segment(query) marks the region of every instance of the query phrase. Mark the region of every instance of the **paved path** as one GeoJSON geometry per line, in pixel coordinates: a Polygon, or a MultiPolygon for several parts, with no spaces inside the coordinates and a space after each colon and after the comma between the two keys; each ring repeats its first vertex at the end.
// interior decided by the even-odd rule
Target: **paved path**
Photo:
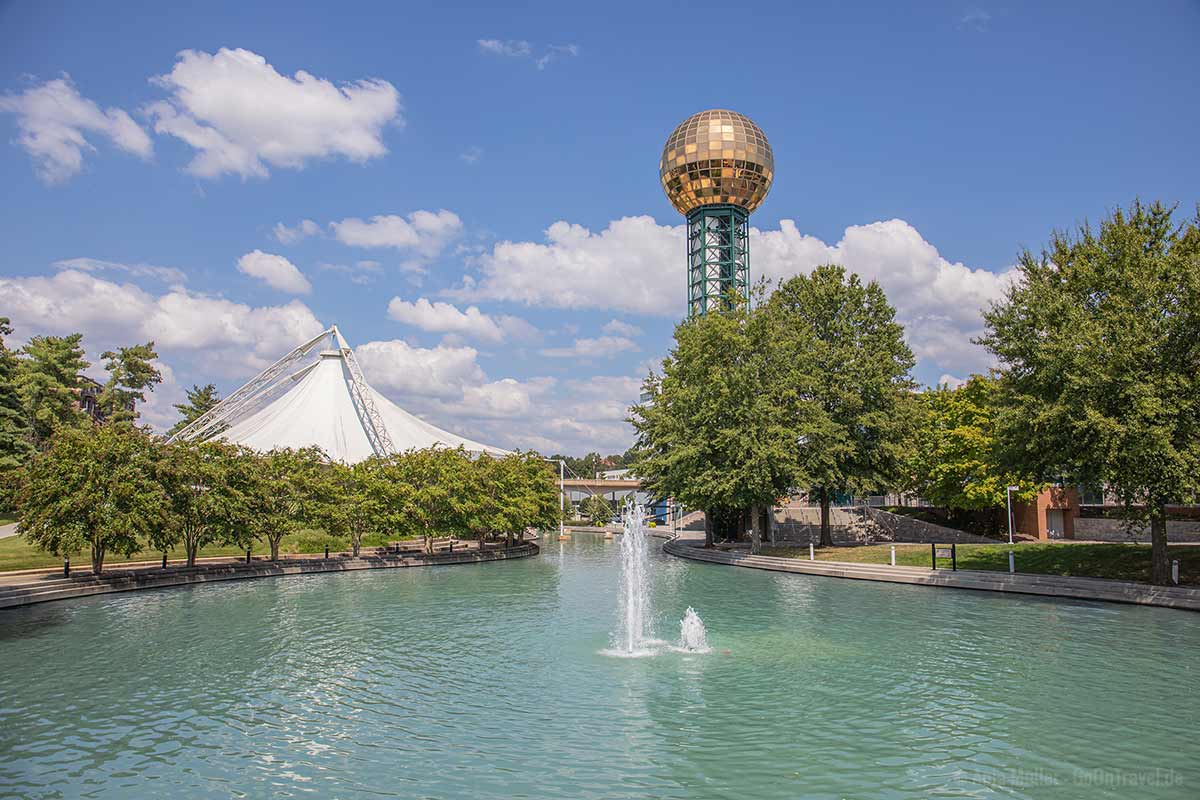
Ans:
{"type": "Polygon", "coordinates": [[[1,539],[17,535],[17,523],[11,523],[4,525],[0,525],[0,539],[1,539]]]}
{"type": "Polygon", "coordinates": [[[1164,587],[1141,583],[1103,579],[974,570],[956,570],[897,566],[751,555],[746,551],[729,551],[703,548],[703,535],[682,537],[666,542],[662,549],[668,554],[688,559],[748,568],[823,576],[940,587],[1004,592],[1161,606],[1200,612],[1200,589],[1181,587],[1164,587]]]}

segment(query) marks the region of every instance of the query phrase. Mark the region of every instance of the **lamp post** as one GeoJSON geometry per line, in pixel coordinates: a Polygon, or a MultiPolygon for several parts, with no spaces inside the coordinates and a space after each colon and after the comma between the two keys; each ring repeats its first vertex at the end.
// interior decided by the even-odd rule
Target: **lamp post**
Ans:
{"type": "Polygon", "coordinates": [[[1012,492],[1019,491],[1020,487],[1016,486],[1006,486],[1006,492],[1008,515],[1009,543],[1011,546],[1014,542],[1012,505],[1011,498],[1012,492]]]}

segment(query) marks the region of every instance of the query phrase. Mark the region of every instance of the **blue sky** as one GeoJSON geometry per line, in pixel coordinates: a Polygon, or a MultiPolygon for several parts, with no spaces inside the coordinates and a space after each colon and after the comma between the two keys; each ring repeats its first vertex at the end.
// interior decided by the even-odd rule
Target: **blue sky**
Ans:
{"type": "Polygon", "coordinates": [[[1196,204],[1200,5],[1185,2],[1117,3],[746,4],[402,4],[124,4],[119,12],[88,3],[0,4],[0,236],[0,314],[14,318],[18,337],[82,330],[93,355],[114,344],[156,339],[170,378],[145,411],[151,423],[169,424],[183,387],[212,380],[227,392],[313,329],[335,321],[358,350],[369,379],[393,399],[445,427],[506,446],[613,451],[631,443],[623,415],[647,366],[662,357],[684,305],[681,221],[658,188],[657,159],[669,131],[691,113],[716,106],[740,110],[763,127],[776,153],[776,184],[753,221],[752,274],[781,278],[833,259],[882,283],[906,323],[923,383],[987,369],[989,359],[968,340],[979,332],[978,308],[1001,292],[1019,248],[1137,197],[1196,204]]]}

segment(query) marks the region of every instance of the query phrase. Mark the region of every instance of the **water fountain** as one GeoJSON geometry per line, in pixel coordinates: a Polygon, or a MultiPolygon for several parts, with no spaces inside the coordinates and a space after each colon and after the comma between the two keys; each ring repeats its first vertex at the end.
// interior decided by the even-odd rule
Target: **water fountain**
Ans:
{"type": "Polygon", "coordinates": [[[610,653],[629,657],[652,654],[655,642],[652,637],[650,609],[649,556],[644,510],[635,503],[627,503],[623,514],[624,530],[620,543],[621,564],[619,600],[619,624],[613,638],[610,653]]]}
{"type": "Polygon", "coordinates": [[[689,606],[680,622],[680,638],[677,650],[696,653],[704,653],[711,652],[711,648],[708,646],[705,625],[693,608],[689,606]]]}

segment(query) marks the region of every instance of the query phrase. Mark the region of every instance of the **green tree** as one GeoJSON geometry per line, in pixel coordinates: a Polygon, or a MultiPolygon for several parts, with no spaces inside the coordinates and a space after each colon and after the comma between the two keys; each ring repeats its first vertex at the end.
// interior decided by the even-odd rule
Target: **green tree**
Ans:
{"type": "Polygon", "coordinates": [[[590,495],[581,503],[580,511],[593,526],[605,526],[613,517],[613,508],[607,499],[599,495],[590,495]]]}
{"type": "Polygon", "coordinates": [[[247,477],[246,498],[250,524],[248,528],[255,538],[265,539],[269,545],[271,561],[278,561],[280,542],[284,536],[321,524],[329,518],[328,504],[330,495],[327,458],[318,447],[298,449],[280,449],[252,457],[255,463],[247,477]]]}
{"type": "Polygon", "coordinates": [[[245,538],[235,533],[252,526],[251,503],[245,492],[254,485],[247,479],[246,462],[249,457],[240,447],[217,441],[203,442],[157,443],[155,467],[156,476],[167,497],[167,517],[161,530],[151,538],[156,549],[166,551],[178,543],[184,544],[187,566],[194,566],[198,550],[216,542],[241,543],[245,538]]]}
{"type": "Polygon", "coordinates": [[[375,455],[352,466],[334,462],[328,466],[329,486],[332,492],[326,507],[326,528],[333,535],[343,535],[349,538],[354,558],[359,556],[362,540],[367,533],[387,530],[390,526],[390,511],[396,495],[385,479],[385,461],[375,455]]]}
{"type": "Polygon", "coordinates": [[[18,482],[17,471],[25,465],[35,452],[32,441],[33,433],[16,386],[18,366],[16,354],[5,346],[4,338],[13,332],[7,317],[0,317],[0,509],[11,508],[15,499],[15,488],[18,482]]]}
{"type": "Polygon", "coordinates": [[[385,466],[386,478],[392,485],[393,518],[397,529],[411,536],[424,537],[427,552],[433,552],[433,540],[437,535],[468,536],[472,534],[472,513],[479,513],[471,507],[472,499],[470,490],[474,482],[470,459],[462,448],[452,450],[434,447],[420,450],[411,450],[392,456],[385,466]]]}
{"type": "Polygon", "coordinates": [[[781,396],[793,419],[787,424],[792,432],[800,467],[796,474],[806,477],[821,504],[821,544],[832,545],[829,512],[832,495],[839,491],[863,492],[882,488],[897,479],[911,421],[913,355],[904,340],[904,332],[881,287],[874,280],[864,285],[858,276],[836,265],[825,265],[783,282],[769,299],[765,311],[771,322],[771,342],[777,351],[773,363],[786,390],[781,396]]]}
{"type": "Polygon", "coordinates": [[[186,390],[186,403],[174,404],[174,408],[181,414],[181,419],[167,432],[170,437],[181,430],[217,405],[221,400],[214,384],[210,383],[203,386],[193,385],[191,389],[186,390]]]}
{"type": "Polygon", "coordinates": [[[142,543],[160,527],[167,507],[167,497],[155,479],[150,435],[129,426],[89,426],[61,429],[47,451],[32,459],[22,491],[18,520],[20,533],[39,548],[60,555],[89,547],[93,572],[100,575],[107,552],[117,552],[127,556],[141,549],[142,543]]]}
{"type": "Polygon", "coordinates": [[[1028,501],[1035,497],[1042,486],[1001,465],[997,451],[995,420],[998,387],[996,379],[974,375],[955,390],[943,385],[919,396],[917,420],[909,449],[908,468],[911,487],[935,505],[973,511],[991,511],[993,528],[1006,505],[1006,487],[1015,485],[1020,488],[1013,498],[1028,501]]]}
{"type": "Polygon", "coordinates": [[[105,421],[116,423],[136,421],[139,415],[135,404],[145,402],[145,391],[151,391],[162,379],[161,372],[152,362],[158,358],[153,341],[102,353],[101,357],[106,360],[105,367],[109,374],[109,378],[102,390],[98,402],[100,412],[105,421]]]}
{"type": "Polygon", "coordinates": [[[796,437],[786,397],[794,390],[780,381],[783,374],[770,338],[778,334],[767,315],[751,312],[747,303],[735,303],[731,311],[705,315],[676,326],[674,346],[662,364],[663,375],[651,374],[642,385],[650,401],[631,408],[631,420],[638,434],[633,470],[640,476],[644,489],[659,497],[674,497],[685,505],[706,511],[706,541],[710,546],[714,537],[713,525],[718,518],[732,521],[739,533],[750,520],[756,547],[761,528],[761,510],[789,490],[802,475],[797,459],[796,437]]]}
{"type": "Polygon", "coordinates": [[[79,408],[79,375],[91,365],[85,359],[81,343],[82,335],[77,333],[66,337],[48,336],[35,336],[22,348],[18,362],[18,390],[33,430],[35,445],[45,447],[55,433],[62,428],[78,427],[86,423],[86,416],[79,408]]]}
{"type": "Polygon", "coordinates": [[[1019,279],[985,315],[988,331],[981,341],[1000,360],[1000,436],[1009,462],[1043,478],[1061,476],[1081,485],[1104,485],[1121,500],[1130,524],[1150,522],[1153,582],[1169,583],[1166,504],[1192,497],[1200,488],[1200,212],[1184,225],[1174,222],[1172,207],[1136,202],[1127,210],[1117,209],[1095,230],[1085,223],[1073,233],[1055,233],[1039,255],[1024,251],[1018,261],[1019,279]]]}

